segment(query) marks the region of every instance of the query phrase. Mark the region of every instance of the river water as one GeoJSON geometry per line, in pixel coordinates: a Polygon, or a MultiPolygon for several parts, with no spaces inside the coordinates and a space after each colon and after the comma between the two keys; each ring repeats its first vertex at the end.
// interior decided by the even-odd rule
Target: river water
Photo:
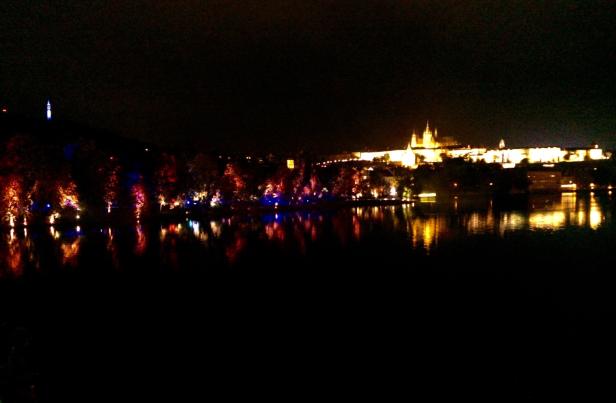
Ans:
{"type": "MultiPolygon", "coordinates": [[[[398,206],[356,207],[324,211],[292,212],[118,227],[18,229],[4,231],[0,245],[0,281],[4,370],[2,387],[7,401],[16,396],[25,401],[51,401],[113,399],[127,392],[132,400],[162,395],[176,401],[222,387],[231,396],[238,391],[237,381],[258,395],[279,396],[285,385],[316,398],[331,386],[361,391],[384,372],[392,383],[406,372],[392,371],[389,359],[406,368],[419,366],[425,370],[419,379],[434,385],[435,397],[446,390],[437,385],[454,383],[462,395],[486,392],[485,383],[499,385],[500,397],[535,399],[604,393],[611,372],[599,371],[594,359],[609,361],[615,306],[616,277],[613,273],[616,247],[615,203],[610,194],[586,195],[564,194],[533,197],[516,206],[504,206],[490,200],[453,199],[443,203],[425,202],[398,206]],[[480,363],[485,369],[474,378],[465,376],[469,362],[480,363]],[[515,362],[525,369],[513,374],[500,372],[503,367],[513,368],[515,362]],[[343,382],[340,373],[354,373],[357,384],[343,382]],[[307,371],[316,364],[318,372],[307,371]]],[[[384,398],[382,387],[367,391],[384,398]]]]}

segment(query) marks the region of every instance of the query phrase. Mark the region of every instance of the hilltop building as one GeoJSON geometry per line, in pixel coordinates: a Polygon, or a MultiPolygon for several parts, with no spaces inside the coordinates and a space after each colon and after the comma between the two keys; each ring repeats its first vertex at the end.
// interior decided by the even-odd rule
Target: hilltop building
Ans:
{"type": "Polygon", "coordinates": [[[505,168],[512,168],[521,163],[542,163],[546,164],[564,162],[579,162],[589,160],[600,160],[610,158],[603,150],[596,145],[584,148],[536,147],[520,148],[507,148],[504,139],[500,140],[497,148],[491,149],[480,147],[462,146],[456,143],[450,136],[439,141],[437,129],[431,130],[428,122],[421,138],[413,131],[411,138],[405,149],[386,150],[386,151],[355,152],[333,156],[327,159],[323,164],[352,161],[380,161],[399,164],[406,167],[415,168],[420,165],[441,162],[446,158],[463,158],[474,162],[499,163],[505,168]]]}

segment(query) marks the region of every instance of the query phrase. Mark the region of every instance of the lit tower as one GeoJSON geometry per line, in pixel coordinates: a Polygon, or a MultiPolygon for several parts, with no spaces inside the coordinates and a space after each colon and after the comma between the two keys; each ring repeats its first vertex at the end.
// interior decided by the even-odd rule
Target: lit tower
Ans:
{"type": "Polygon", "coordinates": [[[52,112],[50,100],[48,98],[46,106],[46,116],[47,120],[51,120],[52,118],[52,112]]]}
{"type": "Polygon", "coordinates": [[[501,163],[504,163],[505,161],[505,156],[506,152],[505,149],[506,147],[504,139],[501,138],[499,142],[498,147],[500,151],[501,157],[501,163]]]}
{"type": "Polygon", "coordinates": [[[423,133],[422,140],[422,144],[424,148],[432,148],[433,146],[433,138],[432,133],[429,127],[429,122],[427,122],[426,128],[423,133]]]}
{"type": "Polygon", "coordinates": [[[413,129],[411,140],[410,147],[412,148],[416,148],[417,146],[417,135],[413,129]]]}

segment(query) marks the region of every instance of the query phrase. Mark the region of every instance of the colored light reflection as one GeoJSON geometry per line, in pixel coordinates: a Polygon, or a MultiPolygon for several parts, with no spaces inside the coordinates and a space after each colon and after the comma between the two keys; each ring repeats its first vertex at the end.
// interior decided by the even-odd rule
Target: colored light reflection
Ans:
{"type": "Polygon", "coordinates": [[[204,243],[208,243],[207,242],[209,238],[209,235],[205,229],[200,223],[199,221],[192,220],[188,220],[188,225],[189,229],[192,229],[192,233],[194,237],[204,243]]]}
{"type": "Polygon", "coordinates": [[[566,219],[565,213],[562,211],[543,211],[539,212],[531,212],[529,219],[529,225],[531,229],[552,229],[550,230],[559,229],[564,227],[566,219]]]}
{"type": "Polygon", "coordinates": [[[50,233],[50,234],[54,240],[55,238],[56,240],[60,238],[60,232],[55,229],[53,225],[49,227],[50,233]]]}
{"type": "Polygon", "coordinates": [[[271,240],[284,241],[286,237],[285,229],[278,221],[274,221],[266,224],[264,228],[265,236],[266,234],[267,239],[271,241],[271,240]]]}
{"type": "Polygon", "coordinates": [[[222,226],[220,221],[216,221],[212,220],[211,222],[210,220],[210,227],[212,235],[215,238],[220,238],[220,237],[222,233],[222,226]]]}
{"type": "Polygon", "coordinates": [[[117,269],[121,266],[120,265],[118,254],[118,248],[115,239],[114,231],[108,227],[106,232],[107,238],[106,249],[110,256],[113,267],[117,269]]]}
{"type": "Polygon", "coordinates": [[[604,218],[601,207],[599,204],[597,198],[591,195],[589,211],[588,218],[589,225],[592,229],[596,229],[603,223],[604,218]]]}
{"type": "Polygon", "coordinates": [[[418,218],[412,218],[410,226],[410,234],[412,245],[414,249],[422,248],[429,254],[438,243],[439,237],[439,232],[442,232],[444,223],[436,217],[418,218]]]}
{"type": "Polygon", "coordinates": [[[234,237],[234,241],[229,244],[225,249],[225,255],[229,263],[235,263],[237,260],[241,252],[246,246],[246,239],[241,232],[237,232],[234,237]]]}
{"type": "Polygon", "coordinates": [[[15,234],[15,230],[11,228],[7,237],[7,247],[5,259],[5,263],[8,270],[11,276],[18,277],[22,275],[23,271],[23,263],[22,259],[23,257],[22,248],[18,239],[15,234]]]}
{"type": "Polygon", "coordinates": [[[61,243],[62,259],[62,265],[76,266],[78,262],[78,258],[80,250],[80,245],[81,239],[78,237],[72,241],[68,240],[61,243]]]}
{"type": "MultiPolygon", "coordinates": [[[[395,234],[407,242],[408,247],[434,255],[452,240],[486,234],[506,238],[510,232],[534,230],[541,231],[558,231],[573,227],[597,230],[613,219],[608,196],[598,191],[596,195],[590,196],[572,192],[531,198],[528,208],[506,210],[491,208],[487,201],[481,208],[469,207],[461,196],[458,209],[453,209],[449,203],[443,211],[439,205],[405,205],[385,207],[359,207],[351,209],[340,209],[333,213],[278,212],[277,218],[273,215],[261,218],[249,217],[236,217],[205,221],[185,220],[160,227],[160,242],[148,242],[148,227],[140,225],[134,227],[134,238],[121,236],[123,230],[101,229],[100,251],[109,254],[113,267],[122,267],[122,260],[131,255],[144,255],[149,247],[160,248],[161,263],[176,266],[181,261],[182,244],[198,240],[193,246],[218,249],[229,263],[238,262],[245,250],[253,250],[252,245],[269,248],[290,248],[302,254],[309,254],[315,243],[326,241],[342,246],[371,242],[382,233],[395,234]],[[121,247],[123,240],[129,243],[126,248],[121,247]]],[[[38,226],[12,229],[5,225],[4,240],[0,245],[0,273],[9,276],[19,276],[40,260],[50,267],[54,265],[78,265],[84,236],[90,238],[94,232],[83,225],[82,231],[59,224],[46,228],[38,226]],[[38,244],[43,244],[41,251],[52,249],[54,253],[36,254],[38,244]]],[[[96,243],[88,241],[88,250],[94,250],[96,243]]]]}
{"type": "Polygon", "coordinates": [[[577,196],[578,195],[574,192],[563,192],[561,195],[561,204],[563,209],[566,210],[572,210],[576,208],[577,196]]]}
{"type": "Polygon", "coordinates": [[[145,251],[147,247],[147,236],[141,225],[137,225],[135,228],[136,235],[135,242],[135,246],[134,251],[136,255],[142,255],[145,251]]]}

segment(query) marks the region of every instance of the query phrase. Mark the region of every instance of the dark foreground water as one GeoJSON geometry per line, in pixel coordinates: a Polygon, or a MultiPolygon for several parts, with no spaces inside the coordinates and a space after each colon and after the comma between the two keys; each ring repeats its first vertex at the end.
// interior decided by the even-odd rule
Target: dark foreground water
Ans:
{"type": "Polygon", "coordinates": [[[0,389],[2,401],[100,401],[130,400],[198,401],[213,397],[293,400],[303,397],[322,400],[355,398],[390,399],[397,395],[435,402],[447,397],[494,400],[539,401],[574,397],[591,401],[616,396],[613,388],[616,309],[616,223],[611,195],[536,196],[516,207],[485,201],[454,200],[450,202],[384,207],[362,207],[320,212],[299,212],[111,228],[17,229],[0,234],[0,389]]]}

